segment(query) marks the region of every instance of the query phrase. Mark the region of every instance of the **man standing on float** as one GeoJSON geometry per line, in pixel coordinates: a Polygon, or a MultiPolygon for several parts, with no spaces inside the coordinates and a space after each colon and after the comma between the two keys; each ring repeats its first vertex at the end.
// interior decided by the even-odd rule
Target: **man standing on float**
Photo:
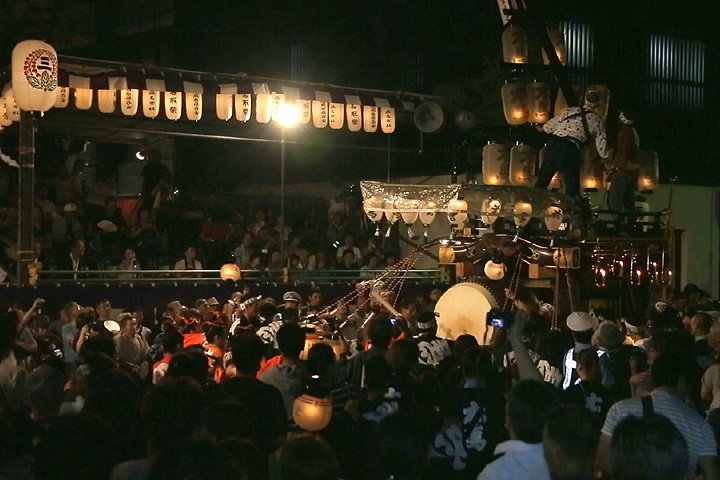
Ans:
{"type": "Polygon", "coordinates": [[[544,161],[541,167],[535,186],[537,188],[546,188],[550,183],[554,174],[558,171],[564,175],[566,188],[565,195],[575,198],[580,196],[580,185],[579,176],[581,159],[580,150],[594,139],[597,152],[604,160],[607,156],[606,143],[606,134],[603,116],[595,112],[600,100],[599,92],[588,90],[583,107],[571,107],[548,121],[542,128],[549,136],[546,147],[544,161]]]}

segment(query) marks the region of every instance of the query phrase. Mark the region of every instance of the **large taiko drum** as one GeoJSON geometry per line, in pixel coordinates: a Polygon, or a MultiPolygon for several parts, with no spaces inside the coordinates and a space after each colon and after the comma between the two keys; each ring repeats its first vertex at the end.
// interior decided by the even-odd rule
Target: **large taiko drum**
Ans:
{"type": "Polygon", "coordinates": [[[437,317],[438,330],[437,335],[442,338],[453,340],[464,334],[474,335],[480,345],[488,345],[492,343],[495,331],[494,327],[487,326],[486,321],[487,313],[493,308],[498,308],[498,302],[492,293],[484,285],[473,283],[460,283],[452,287],[441,296],[436,305],[435,310],[437,317]]]}

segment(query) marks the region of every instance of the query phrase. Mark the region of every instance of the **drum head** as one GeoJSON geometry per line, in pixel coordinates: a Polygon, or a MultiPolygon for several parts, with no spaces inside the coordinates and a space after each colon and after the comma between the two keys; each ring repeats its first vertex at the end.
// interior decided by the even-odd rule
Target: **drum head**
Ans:
{"type": "Polygon", "coordinates": [[[486,317],[491,308],[498,308],[498,303],[494,295],[483,285],[475,283],[460,283],[452,287],[441,296],[436,305],[435,311],[438,315],[437,319],[438,329],[437,335],[442,338],[453,340],[464,334],[474,335],[480,345],[488,345],[492,343],[494,336],[494,327],[486,326],[486,317]]]}

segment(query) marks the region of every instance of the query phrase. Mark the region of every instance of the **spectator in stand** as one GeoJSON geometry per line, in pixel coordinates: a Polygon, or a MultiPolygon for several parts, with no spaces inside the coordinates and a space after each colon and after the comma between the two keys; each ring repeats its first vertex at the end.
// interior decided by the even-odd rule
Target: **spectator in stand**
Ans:
{"type": "Polygon", "coordinates": [[[347,224],[345,214],[337,213],[331,217],[331,221],[327,231],[326,240],[328,244],[336,247],[340,245],[340,243],[348,234],[349,229],[347,224]]]}
{"type": "MultiPolygon", "coordinates": [[[[72,243],[67,255],[59,258],[57,262],[57,267],[59,270],[76,272],[90,269],[85,258],[85,242],[82,240],[76,240],[72,243]]],[[[75,276],[76,280],[79,277],[75,276]]]]}
{"type": "Polygon", "coordinates": [[[338,270],[358,270],[359,268],[357,262],[357,258],[354,252],[348,249],[343,255],[341,260],[338,264],[336,268],[338,270]]]}
{"type": "MultiPolygon", "coordinates": [[[[282,238],[289,243],[290,250],[289,251],[293,253],[293,242],[291,241],[290,236],[293,232],[292,228],[286,225],[282,216],[278,216],[274,229],[278,234],[282,238]]],[[[295,237],[301,240],[302,240],[302,237],[295,237]]],[[[300,244],[298,242],[294,247],[296,247],[300,244]]]]}
{"type": "Polygon", "coordinates": [[[354,245],[354,238],[352,234],[347,234],[344,238],[344,243],[337,249],[336,256],[338,263],[342,260],[345,252],[350,251],[354,253],[356,259],[362,258],[361,252],[359,248],[354,245]]]}
{"type": "Polygon", "coordinates": [[[109,175],[106,179],[95,182],[85,199],[85,210],[89,217],[95,222],[100,220],[106,205],[106,199],[109,197],[116,197],[118,193],[117,190],[117,181],[115,175],[109,175]]]}
{"type": "Polygon", "coordinates": [[[169,168],[162,163],[160,150],[154,149],[147,153],[148,162],[143,168],[141,174],[143,178],[142,195],[143,206],[147,209],[152,209],[155,200],[152,193],[162,179],[167,177],[170,173],[169,168]]]}
{"type": "Polygon", "coordinates": [[[579,406],[566,406],[555,409],[548,416],[543,437],[544,454],[553,480],[591,480],[595,479],[593,466],[599,434],[591,415],[587,410],[579,406]]]}
{"type": "Polygon", "coordinates": [[[615,430],[610,447],[610,471],[614,480],[682,480],[686,478],[689,455],[687,442],[682,434],[670,419],[662,415],[653,415],[642,418],[630,416],[619,422],[615,430]]]}
{"type": "Polygon", "coordinates": [[[117,197],[111,196],[105,199],[103,212],[98,220],[106,220],[112,222],[117,228],[117,233],[120,235],[126,235],[127,227],[122,211],[117,204],[117,197]]]}
{"type": "Polygon", "coordinates": [[[373,254],[370,254],[365,257],[364,265],[360,268],[366,272],[361,272],[360,276],[363,278],[368,279],[374,278],[378,273],[374,271],[381,269],[380,260],[377,256],[373,254]]]}
{"type": "MultiPolygon", "coordinates": [[[[122,260],[118,266],[118,270],[123,271],[129,271],[138,270],[141,268],[139,263],[135,252],[133,248],[128,247],[124,249],[123,256],[122,260]]],[[[122,273],[118,274],[118,278],[125,279],[133,279],[137,277],[137,274],[131,273],[122,273]]]]}
{"type": "Polygon", "coordinates": [[[394,266],[397,262],[397,258],[395,255],[391,254],[387,254],[384,259],[385,268],[388,268],[394,266]]]}
{"type": "Polygon", "coordinates": [[[52,227],[52,235],[55,246],[61,248],[64,246],[66,247],[71,244],[73,240],[80,240],[84,239],[84,231],[82,225],[77,218],[77,209],[76,205],[72,203],[68,203],[63,208],[63,214],[54,216],[52,227]]]}
{"type": "Polygon", "coordinates": [[[253,237],[251,233],[245,232],[242,238],[242,243],[238,247],[234,249],[233,254],[236,264],[242,269],[250,269],[251,259],[254,253],[253,242],[253,237]]]}
{"type": "Polygon", "coordinates": [[[161,244],[161,235],[159,231],[153,223],[152,216],[149,210],[145,208],[140,208],[137,213],[137,223],[130,228],[129,237],[140,255],[145,256],[152,256],[159,248],[161,244]]]}
{"type": "Polygon", "coordinates": [[[305,347],[305,333],[299,325],[288,323],[279,328],[277,335],[277,344],[282,356],[281,363],[262,373],[259,380],[273,386],[281,393],[288,417],[291,417],[294,399],[302,393],[305,370],[304,364],[300,363],[300,355],[305,347]]]}
{"type": "Polygon", "coordinates": [[[194,246],[187,246],[184,251],[184,257],[175,264],[173,270],[202,270],[203,266],[201,262],[197,259],[197,248],[194,246]]]}

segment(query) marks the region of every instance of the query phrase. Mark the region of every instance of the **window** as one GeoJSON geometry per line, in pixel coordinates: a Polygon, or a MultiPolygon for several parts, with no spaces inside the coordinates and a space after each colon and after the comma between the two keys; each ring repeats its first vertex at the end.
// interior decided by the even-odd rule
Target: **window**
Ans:
{"type": "Polygon", "coordinates": [[[651,35],[649,39],[648,50],[647,75],[649,79],[647,86],[647,102],[661,105],[697,108],[703,106],[704,98],[705,64],[705,47],[703,41],[668,37],[659,35],[651,35]]]}
{"type": "Polygon", "coordinates": [[[594,34],[593,29],[590,25],[570,22],[560,22],[560,29],[563,31],[567,50],[567,66],[584,69],[589,69],[593,67],[594,61],[594,34]]]}

